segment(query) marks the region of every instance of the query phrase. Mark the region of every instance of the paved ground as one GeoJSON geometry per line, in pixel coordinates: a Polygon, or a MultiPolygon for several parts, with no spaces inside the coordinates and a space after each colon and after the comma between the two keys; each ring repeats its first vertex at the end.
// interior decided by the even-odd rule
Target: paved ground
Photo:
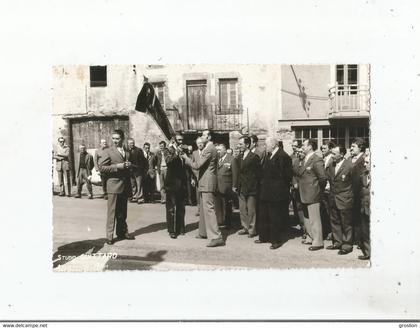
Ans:
{"type": "Polygon", "coordinates": [[[90,200],[85,196],[81,199],[53,196],[53,261],[54,271],[94,271],[117,270],[166,270],[268,268],[302,268],[367,267],[370,263],[356,259],[361,253],[359,249],[345,256],[339,256],[335,251],[323,250],[312,252],[307,250],[308,246],[302,245],[295,229],[291,229],[291,239],[277,250],[269,250],[269,244],[255,244],[252,239],[237,235],[238,221],[234,229],[223,232],[226,239],[226,247],[206,248],[208,241],[194,238],[197,233],[198,219],[195,215],[196,207],[186,207],[187,234],[176,239],[169,238],[166,228],[164,204],[129,204],[127,221],[129,230],[137,239],[120,241],[111,246],[105,243],[106,200],[98,198],[90,200]]]}

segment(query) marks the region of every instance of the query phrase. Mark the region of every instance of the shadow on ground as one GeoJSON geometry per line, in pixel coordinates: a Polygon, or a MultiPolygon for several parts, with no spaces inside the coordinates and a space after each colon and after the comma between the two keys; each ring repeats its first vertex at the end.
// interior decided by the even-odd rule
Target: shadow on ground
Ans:
{"type": "Polygon", "coordinates": [[[138,256],[119,256],[115,259],[111,259],[107,262],[105,266],[105,270],[109,271],[118,270],[151,270],[155,265],[159,263],[164,262],[164,256],[167,252],[167,250],[161,250],[149,252],[146,256],[142,257],[138,256]]]}

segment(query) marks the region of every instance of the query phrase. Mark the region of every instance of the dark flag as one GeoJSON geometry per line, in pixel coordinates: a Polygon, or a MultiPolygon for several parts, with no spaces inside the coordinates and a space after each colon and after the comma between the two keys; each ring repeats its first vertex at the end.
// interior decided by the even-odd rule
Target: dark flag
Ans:
{"type": "Polygon", "coordinates": [[[145,82],[138,96],[135,108],[135,110],[141,112],[145,113],[149,113],[153,118],[162,132],[169,141],[175,136],[175,132],[170,123],[155,93],[153,85],[147,82],[145,82]]]}

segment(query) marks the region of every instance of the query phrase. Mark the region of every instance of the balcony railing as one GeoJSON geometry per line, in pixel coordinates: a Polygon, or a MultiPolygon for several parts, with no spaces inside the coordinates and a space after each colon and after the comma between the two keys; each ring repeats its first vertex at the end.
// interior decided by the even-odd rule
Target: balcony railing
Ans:
{"type": "Polygon", "coordinates": [[[193,106],[182,106],[178,112],[171,115],[172,117],[171,123],[174,125],[174,129],[178,131],[199,131],[209,129],[220,132],[235,131],[235,130],[239,131],[243,128],[249,126],[248,117],[248,109],[243,108],[242,106],[230,107],[221,107],[217,105],[197,105],[193,106]]]}
{"type": "Polygon", "coordinates": [[[355,84],[341,85],[336,84],[335,86],[329,89],[330,108],[329,117],[332,118],[361,117],[368,117],[370,109],[370,92],[368,86],[355,84]]]}

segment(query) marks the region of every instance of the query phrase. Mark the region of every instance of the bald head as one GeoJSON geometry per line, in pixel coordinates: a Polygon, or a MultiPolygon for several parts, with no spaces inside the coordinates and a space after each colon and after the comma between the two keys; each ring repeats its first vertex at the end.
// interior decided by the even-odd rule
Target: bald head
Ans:
{"type": "Polygon", "coordinates": [[[276,139],[272,137],[267,137],[266,142],[265,140],[266,146],[266,148],[268,152],[273,152],[275,148],[277,148],[279,145],[279,141],[276,139]]]}

